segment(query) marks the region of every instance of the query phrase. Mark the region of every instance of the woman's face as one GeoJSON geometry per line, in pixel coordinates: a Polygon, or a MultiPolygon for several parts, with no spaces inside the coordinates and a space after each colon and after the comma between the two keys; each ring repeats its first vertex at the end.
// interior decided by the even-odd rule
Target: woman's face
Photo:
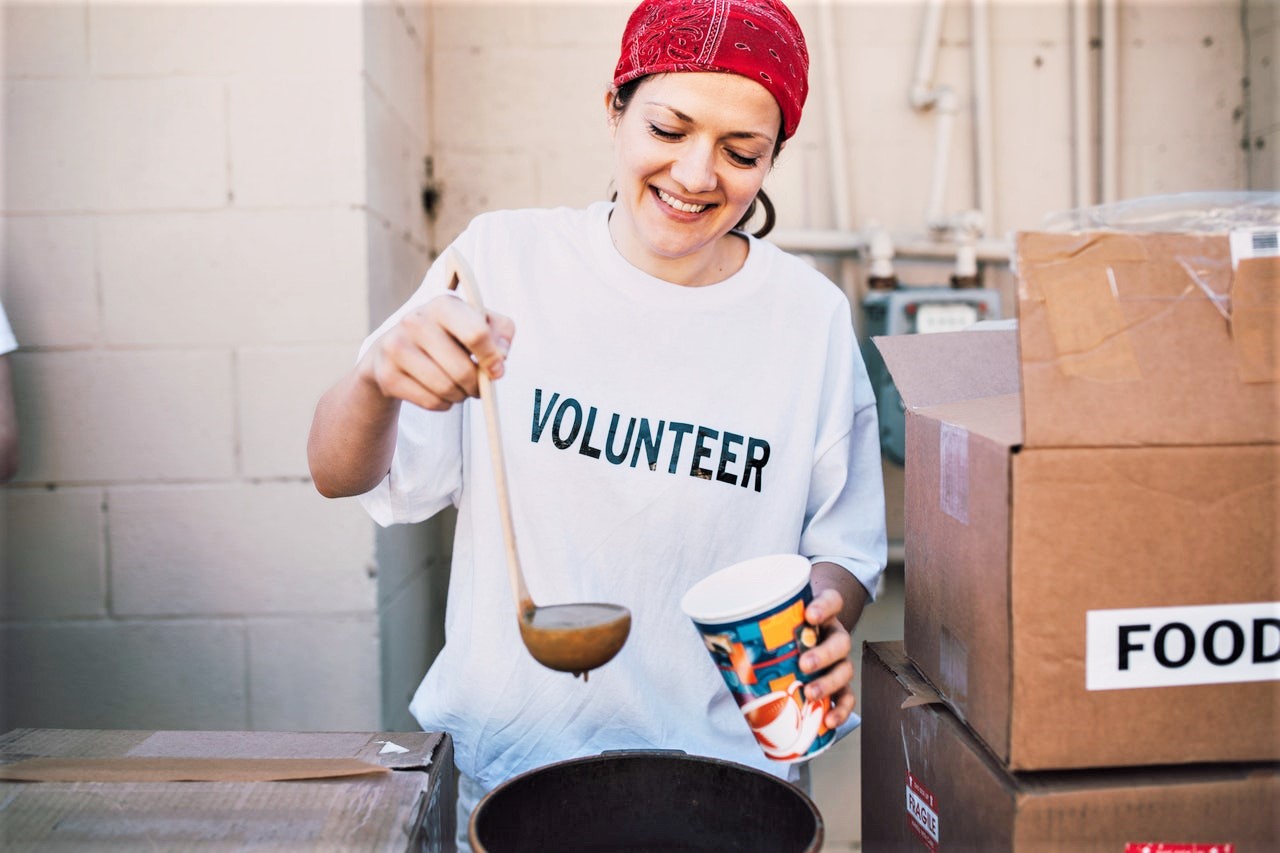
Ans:
{"type": "Polygon", "coordinates": [[[668,73],[643,80],[623,114],[612,116],[617,198],[610,228],[621,253],[635,266],[664,279],[691,284],[721,280],[714,274],[729,261],[730,245],[721,239],[736,225],[756,196],[770,168],[782,114],[772,95],[761,85],[736,73],[668,73]]]}

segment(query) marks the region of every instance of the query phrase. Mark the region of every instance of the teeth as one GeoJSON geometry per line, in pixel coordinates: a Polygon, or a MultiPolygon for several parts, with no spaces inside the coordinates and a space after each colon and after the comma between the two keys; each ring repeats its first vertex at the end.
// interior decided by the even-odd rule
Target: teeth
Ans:
{"type": "Polygon", "coordinates": [[[657,194],[663,202],[672,207],[683,212],[692,213],[699,213],[708,206],[704,204],[687,204],[676,199],[658,188],[657,194]]]}

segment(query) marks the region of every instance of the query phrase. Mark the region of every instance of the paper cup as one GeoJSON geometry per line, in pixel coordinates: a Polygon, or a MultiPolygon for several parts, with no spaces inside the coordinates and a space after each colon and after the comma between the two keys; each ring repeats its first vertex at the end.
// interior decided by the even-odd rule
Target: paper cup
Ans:
{"type": "Polygon", "coordinates": [[[764,754],[775,761],[790,763],[805,761],[819,754],[834,741],[835,731],[824,724],[831,698],[812,701],[804,699],[802,687],[810,679],[799,671],[799,656],[817,642],[816,630],[804,623],[804,610],[812,598],[809,561],[800,555],[766,555],[731,565],[698,582],[682,598],[682,608],[701,634],[705,645],[764,754]]]}

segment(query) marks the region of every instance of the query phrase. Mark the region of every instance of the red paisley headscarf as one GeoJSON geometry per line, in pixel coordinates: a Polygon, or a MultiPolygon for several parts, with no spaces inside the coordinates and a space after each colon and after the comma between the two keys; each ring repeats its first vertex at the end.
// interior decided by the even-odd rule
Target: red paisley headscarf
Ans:
{"type": "Polygon", "coordinates": [[[631,15],[623,35],[621,55],[612,81],[615,88],[639,77],[663,72],[712,71],[736,73],[760,83],[772,94],[781,108],[785,138],[794,135],[808,92],[809,59],[803,34],[794,16],[780,0],[643,0],[631,15]]]}

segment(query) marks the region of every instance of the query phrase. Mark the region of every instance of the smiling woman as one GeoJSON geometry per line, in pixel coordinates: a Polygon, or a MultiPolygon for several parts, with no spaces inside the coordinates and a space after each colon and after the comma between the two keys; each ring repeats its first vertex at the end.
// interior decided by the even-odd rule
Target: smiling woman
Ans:
{"type": "Polygon", "coordinates": [[[467,813],[481,795],[517,775],[553,762],[615,749],[672,749],[729,760],[794,780],[800,768],[771,761],[761,750],[679,604],[684,591],[722,567],[768,553],[804,556],[814,595],[803,616],[819,642],[800,657],[804,696],[832,701],[819,725],[844,732],[854,725],[850,634],[885,565],[884,492],[874,403],[843,293],[811,266],[743,230],[777,156],[799,123],[807,92],[807,53],[799,25],[779,0],[644,0],[629,19],[605,108],[613,145],[616,198],[579,209],[492,211],[476,217],[432,266],[415,295],[366,339],[355,366],[320,399],[308,451],[316,486],[329,497],[356,495],[379,524],[422,521],[451,503],[459,507],[443,649],[414,696],[410,709],[423,727],[452,734],[460,779],[460,847],[466,848],[467,813]],[[500,419],[519,426],[505,444],[508,489],[529,591],[541,603],[608,601],[628,607],[634,617],[627,645],[584,684],[539,666],[521,647],[508,579],[484,411],[476,405],[481,370],[501,385],[500,419]],[[453,255],[467,259],[489,309],[482,312],[448,293],[453,255]]]}
{"type": "Polygon", "coordinates": [[[742,267],[749,245],[740,235],[732,234],[758,196],[773,159],[773,152],[781,131],[781,112],[770,93],[752,80],[733,74],[705,73],[667,73],[641,78],[633,100],[617,110],[617,97],[609,98],[615,154],[615,178],[618,194],[609,229],[621,254],[636,267],[672,283],[697,286],[719,282],[742,267]]]}

